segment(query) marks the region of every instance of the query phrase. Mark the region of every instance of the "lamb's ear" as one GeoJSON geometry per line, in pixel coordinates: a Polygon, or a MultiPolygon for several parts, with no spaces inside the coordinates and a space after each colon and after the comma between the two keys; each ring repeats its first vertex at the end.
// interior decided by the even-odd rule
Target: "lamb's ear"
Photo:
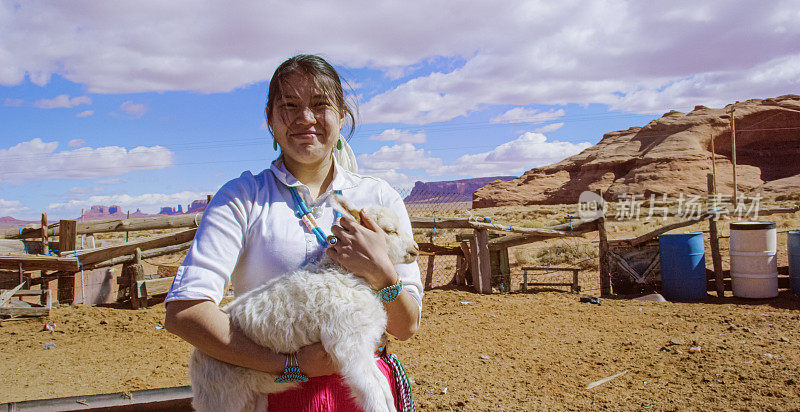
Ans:
{"type": "Polygon", "coordinates": [[[331,204],[334,209],[341,213],[344,218],[349,218],[355,220],[359,224],[361,224],[360,211],[354,207],[346,200],[340,195],[334,194],[331,198],[331,204]]]}

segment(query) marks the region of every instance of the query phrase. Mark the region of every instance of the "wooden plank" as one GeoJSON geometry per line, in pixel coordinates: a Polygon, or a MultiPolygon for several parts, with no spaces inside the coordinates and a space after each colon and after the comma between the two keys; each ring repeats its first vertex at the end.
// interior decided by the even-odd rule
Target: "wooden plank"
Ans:
{"type": "Polygon", "coordinates": [[[601,296],[611,296],[611,279],[609,255],[608,254],[609,249],[606,229],[605,224],[605,217],[601,216],[597,221],[597,227],[599,238],[599,246],[600,272],[599,274],[600,278],[601,296]]]}
{"type": "Polygon", "coordinates": [[[461,228],[484,229],[515,233],[526,235],[536,235],[546,237],[561,237],[570,236],[570,233],[565,231],[571,228],[570,224],[556,228],[536,228],[516,227],[477,221],[466,218],[444,217],[411,217],[412,228],[437,228],[441,229],[452,228],[461,228]]]}
{"type": "MultiPolygon", "coordinates": [[[[147,259],[155,257],[177,253],[190,248],[192,241],[177,245],[169,246],[142,252],[142,259],[147,259]]],[[[93,264],[87,265],[83,268],[88,269],[94,269],[134,262],[135,259],[133,254],[128,254],[130,255],[121,256],[93,264]]]]}
{"type": "Polygon", "coordinates": [[[507,248],[504,248],[497,251],[499,260],[499,274],[502,280],[504,286],[503,291],[510,292],[511,283],[510,270],[510,265],[507,248]]]}
{"type": "Polygon", "coordinates": [[[635,247],[645,243],[650,240],[655,238],[659,235],[678,228],[689,226],[708,219],[711,217],[711,213],[705,213],[698,217],[684,221],[675,223],[659,228],[635,238],[614,242],[616,243],[623,242],[635,247]]]}
{"type": "Polygon", "coordinates": [[[169,290],[175,277],[167,277],[165,278],[153,279],[138,281],[136,282],[137,288],[137,297],[142,298],[148,297],[156,295],[166,294],[169,290]]]}
{"type": "Polygon", "coordinates": [[[40,234],[42,242],[43,255],[48,255],[49,253],[48,236],[47,213],[42,213],[41,221],[40,234]]]}
{"type": "Polygon", "coordinates": [[[459,245],[451,246],[437,245],[433,243],[418,243],[419,251],[420,249],[421,254],[450,255],[461,255],[462,253],[459,245]]]}
{"type": "Polygon", "coordinates": [[[478,281],[478,273],[480,272],[479,265],[479,259],[478,254],[477,247],[474,235],[469,242],[469,264],[472,281],[472,285],[475,291],[479,293],[481,292],[478,281]]]}
{"type": "Polygon", "coordinates": [[[75,298],[75,285],[76,281],[74,272],[70,273],[62,273],[64,272],[58,274],[57,295],[57,299],[59,303],[63,303],[70,304],[74,302],[75,298]]]}
{"type": "MultiPolygon", "coordinates": [[[[128,277],[129,281],[128,282],[129,285],[138,285],[138,281],[144,281],[144,271],[141,262],[141,252],[139,252],[136,257],[133,263],[124,265],[122,271],[124,277],[128,277]]],[[[132,308],[137,309],[147,306],[147,292],[146,288],[141,291],[138,288],[134,287],[130,291],[130,299],[132,308]]]]}
{"type": "Polygon", "coordinates": [[[561,271],[570,271],[579,270],[579,268],[571,267],[562,267],[542,266],[525,266],[520,268],[523,270],[538,270],[561,271]]]}
{"type": "Polygon", "coordinates": [[[77,220],[60,220],[59,225],[59,252],[62,253],[68,251],[74,251],[76,248],[77,224],[77,220]]]}
{"type": "Polygon", "coordinates": [[[93,250],[89,252],[77,253],[78,260],[84,265],[88,265],[121,256],[133,253],[136,249],[147,250],[184,243],[193,239],[197,229],[189,229],[183,231],[129,243],[122,245],[110,246],[93,250]]]}
{"type": "Polygon", "coordinates": [[[22,308],[0,308],[0,316],[48,316],[50,309],[46,307],[26,307],[22,308]]]}
{"type": "Polygon", "coordinates": [[[435,218],[431,217],[410,217],[412,228],[437,228],[441,229],[450,228],[472,228],[468,218],[454,217],[439,217],[435,218]]]}
{"type": "Polygon", "coordinates": [[[580,270],[576,269],[573,272],[573,280],[571,288],[572,293],[577,293],[580,291],[579,280],[579,271],[580,270]]]}
{"type": "Polygon", "coordinates": [[[425,279],[424,290],[430,290],[432,287],[432,280],[434,268],[434,263],[435,255],[429,255],[427,259],[426,277],[425,279]]]}
{"type": "MultiPolygon", "coordinates": [[[[712,253],[712,261],[715,277],[716,292],[718,297],[724,297],[725,286],[723,281],[721,256],[720,251],[716,216],[712,214],[708,221],[709,223],[710,245],[712,253]]],[[[710,196],[714,196],[716,193],[716,189],[714,185],[714,177],[710,173],[707,177],[708,191],[710,196]]]]}
{"type": "Polygon", "coordinates": [[[0,269],[4,269],[19,270],[21,263],[23,271],[53,270],[68,271],[76,271],[80,270],[77,259],[73,257],[39,256],[17,255],[7,255],[5,256],[0,256],[0,269]]]}
{"type": "Polygon", "coordinates": [[[22,240],[0,239],[0,255],[15,254],[25,254],[25,245],[22,240]]]}
{"type": "Polygon", "coordinates": [[[459,268],[457,263],[456,276],[456,284],[462,286],[472,283],[471,278],[471,272],[469,278],[468,276],[471,258],[469,246],[469,243],[463,241],[459,243],[463,255],[457,258],[461,266],[459,268]]]}
{"type": "Polygon", "coordinates": [[[785,208],[780,208],[764,210],[759,210],[758,213],[759,216],[765,216],[774,214],[787,213],[794,213],[800,211],[800,206],[795,206],[797,207],[785,208]]]}
{"type": "MultiPolygon", "coordinates": [[[[202,213],[177,215],[102,221],[79,222],[77,225],[77,230],[76,234],[86,234],[112,232],[118,232],[178,228],[197,227],[202,218],[202,213]]],[[[42,229],[38,228],[25,228],[21,235],[18,228],[0,229],[0,238],[13,239],[23,239],[40,237],[42,229]]],[[[50,231],[50,235],[55,236],[60,235],[60,228],[57,227],[50,231]]]]}
{"type": "MultiPolygon", "coordinates": [[[[535,234],[525,234],[515,233],[489,240],[489,249],[496,250],[520,245],[562,236],[556,236],[550,235],[549,232],[538,232],[535,234]]],[[[569,223],[545,227],[544,229],[562,232],[564,233],[563,237],[580,237],[584,233],[596,230],[596,219],[591,219],[585,220],[584,219],[573,221],[571,226],[569,223]]]]}
{"type": "Polygon", "coordinates": [[[25,285],[24,281],[17,286],[13,289],[7,290],[3,290],[1,294],[0,295],[0,307],[1,307],[25,285]]]}
{"type": "Polygon", "coordinates": [[[488,243],[488,229],[474,229],[474,236],[473,249],[477,262],[476,272],[474,273],[473,280],[475,283],[476,290],[480,293],[491,293],[491,270],[488,243]]]}

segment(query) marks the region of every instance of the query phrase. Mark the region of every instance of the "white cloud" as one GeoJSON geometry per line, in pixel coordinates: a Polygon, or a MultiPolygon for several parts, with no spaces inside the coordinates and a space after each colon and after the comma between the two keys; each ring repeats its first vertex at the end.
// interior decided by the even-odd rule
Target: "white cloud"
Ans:
{"type": "Polygon", "coordinates": [[[471,177],[506,175],[518,175],[532,168],[552,164],[578,153],[592,145],[587,142],[574,143],[555,141],[550,141],[541,133],[527,132],[513,140],[502,144],[487,152],[461,156],[451,164],[445,164],[440,158],[432,157],[429,152],[408,143],[382,147],[372,154],[363,154],[358,157],[360,172],[384,178],[396,187],[409,187],[415,179],[402,172],[412,170],[420,171],[427,176],[440,176],[445,175],[471,177]]]}
{"type": "Polygon", "coordinates": [[[395,141],[401,143],[423,143],[427,141],[426,133],[422,131],[415,133],[408,131],[396,129],[387,129],[377,135],[371,136],[369,140],[386,141],[395,141]]]}
{"type": "Polygon", "coordinates": [[[344,68],[379,68],[391,79],[410,79],[361,105],[365,123],[388,122],[419,124],[444,121],[476,111],[488,105],[579,104],[601,103],[625,111],[659,113],[671,109],[690,109],[695,104],[711,105],[793,92],[800,86],[800,54],[797,48],[800,26],[796,0],[774,0],[769,5],[743,0],[710,0],[706,2],[564,1],[521,0],[504,2],[502,8],[491,2],[460,3],[456,9],[448,0],[434,0],[412,5],[401,2],[380,2],[367,7],[313,0],[308,2],[198,3],[143,1],[109,6],[103,2],[0,2],[0,85],[18,85],[26,79],[44,86],[54,73],[86,87],[89,93],[127,93],[186,90],[208,93],[225,92],[267,79],[276,65],[294,51],[317,51],[344,68]],[[416,67],[434,57],[466,63],[415,78],[416,67]],[[294,19],[285,17],[303,15],[302,31],[294,19]],[[337,16],[336,25],[330,25],[330,16],[337,16]]]}
{"type": "Polygon", "coordinates": [[[148,109],[146,105],[142,104],[138,104],[131,101],[126,101],[121,104],[120,108],[126,113],[134,118],[140,118],[146,113],[148,109]]]}
{"type": "Polygon", "coordinates": [[[82,118],[91,116],[95,113],[94,112],[93,110],[87,110],[77,114],[76,117],[82,118]]]}
{"type": "Polygon", "coordinates": [[[43,99],[35,102],[35,106],[39,108],[49,109],[58,108],[70,108],[85,104],[91,104],[92,102],[91,98],[87,96],[79,96],[71,98],[67,94],[63,94],[51,99],[43,99]]]}
{"type": "Polygon", "coordinates": [[[85,140],[81,139],[72,139],[68,141],[67,146],[70,147],[81,147],[85,145],[85,140]]]}
{"type": "Polygon", "coordinates": [[[398,171],[393,169],[385,170],[372,170],[366,169],[364,170],[360,170],[360,173],[371,176],[374,176],[385,180],[393,187],[399,190],[411,188],[417,179],[416,179],[398,171]]]}
{"type": "Polygon", "coordinates": [[[21,99],[9,98],[5,98],[3,105],[9,107],[17,107],[21,106],[25,102],[21,99]]]}
{"type": "Polygon", "coordinates": [[[564,122],[561,122],[557,123],[551,123],[535,129],[535,132],[542,133],[542,134],[558,130],[559,129],[564,126],[564,122]]]}
{"type": "Polygon", "coordinates": [[[548,142],[546,137],[542,133],[527,132],[514,140],[502,144],[488,152],[461,156],[453,164],[443,167],[440,173],[470,176],[517,175],[532,168],[556,163],[568,157],[579,153],[592,145],[588,142],[574,143],[556,141],[548,142]]]}
{"type": "Polygon", "coordinates": [[[536,109],[527,109],[520,107],[511,109],[500,115],[490,120],[491,123],[525,123],[540,124],[555,120],[565,115],[565,111],[563,109],[553,110],[542,112],[536,109]]]}
{"type": "Polygon", "coordinates": [[[359,169],[366,174],[372,174],[366,171],[382,171],[402,169],[411,169],[434,170],[441,167],[442,163],[441,159],[432,157],[423,149],[416,149],[413,144],[406,143],[390,146],[384,146],[374,153],[358,155],[358,159],[359,169]]]}
{"type": "Polygon", "coordinates": [[[30,209],[25,206],[20,202],[15,200],[5,200],[0,197],[0,217],[5,216],[12,216],[12,215],[26,212],[30,209]]]}
{"type": "Polygon", "coordinates": [[[90,208],[93,205],[115,205],[119,206],[124,210],[129,210],[133,211],[138,208],[145,213],[159,213],[161,206],[175,206],[179,204],[186,205],[195,200],[206,198],[206,193],[201,193],[189,191],[169,194],[155,193],[150,193],[133,196],[127,194],[111,195],[97,195],[82,199],[71,200],[67,202],[59,203],[53,203],[47,206],[48,210],[56,212],[62,215],[79,215],[81,210],[90,208]]]}
{"type": "Polygon", "coordinates": [[[161,169],[173,165],[173,152],[162,146],[136,147],[129,150],[119,146],[110,146],[94,148],[84,147],[77,149],[57,152],[58,142],[45,142],[38,138],[18,144],[7,149],[0,149],[0,183],[19,184],[29,180],[40,179],[90,179],[122,175],[135,170],[161,169]]]}

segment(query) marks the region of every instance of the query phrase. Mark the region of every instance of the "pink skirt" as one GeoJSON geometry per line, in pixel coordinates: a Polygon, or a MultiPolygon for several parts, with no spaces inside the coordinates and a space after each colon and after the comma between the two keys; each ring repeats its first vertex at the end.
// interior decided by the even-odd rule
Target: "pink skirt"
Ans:
{"type": "MultiPolygon", "coordinates": [[[[268,412],[350,412],[363,411],[353,398],[350,390],[344,383],[341,375],[330,375],[320,377],[310,378],[308,382],[301,384],[297,387],[280,393],[268,395],[268,412]]],[[[402,410],[401,406],[398,401],[395,385],[395,380],[389,365],[381,359],[376,359],[377,365],[386,378],[392,391],[397,410],[402,410]]],[[[264,405],[260,402],[255,410],[264,411],[264,405]]]]}

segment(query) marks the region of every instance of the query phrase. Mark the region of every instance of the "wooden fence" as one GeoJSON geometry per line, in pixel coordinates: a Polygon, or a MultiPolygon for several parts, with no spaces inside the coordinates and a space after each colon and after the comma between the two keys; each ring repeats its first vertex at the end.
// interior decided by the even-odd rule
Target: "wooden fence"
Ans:
{"type": "MultiPolygon", "coordinates": [[[[141,260],[188,250],[203,214],[167,216],[92,222],[77,222],[73,220],[64,220],[48,225],[45,213],[40,227],[0,230],[0,249],[11,247],[5,242],[15,241],[18,248],[30,239],[38,239],[40,255],[15,254],[0,256],[0,275],[18,274],[20,285],[39,286],[41,290],[56,290],[58,303],[73,303],[76,285],[83,286],[82,274],[86,271],[122,265],[121,275],[116,278],[116,284],[119,288],[118,300],[129,300],[134,308],[146,306],[149,297],[166,293],[173,278],[145,279],[141,260]],[[123,244],[89,249],[77,249],[77,236],[83,234],[139,231],[156,229],[184,229],[173,233],[137,240],[123,244]],[[58,243],[51,243],[50,238],[58,238],[58,243]],[[31,276],[33,272],[40,272],[38,277],[31,276]]],[[[707,220],[709,226],[716,291],[722,297],[725,287],[724,274],[722,270],[716,222],[717,214],[711,210],[695,218],[661,227],[638,237],[608,242],[604,216],[541,228],[505,227],[486,220],[471,218],[437,218],[411,217],[412,228],[472,229],[471,235],[458,235],[456,245],[439,245],[432,243],[420,243],[420,251],[429,257],[424,282],[426,289],[431,287],[435,256],[457,255],[457,265],[451,283],[458,285],[471,284],[477,293],[491,293],[493,284],[510,289],[510,276],[508,248],[554,238],[576,237],[597,230],[599,237],[599,272],[601,297],[612,294],[610,270],[612,252],[609,247],[622,245],[638,247],[666,232],[707,220]]],[[[800,207],[759,211],[761,215],[798,212],[800,207]]],[[[19,289],[7,297],[26,293],[19,289]]],[[[712,183],[709,177],[709,193],[714,193],[712,183]]]]}

